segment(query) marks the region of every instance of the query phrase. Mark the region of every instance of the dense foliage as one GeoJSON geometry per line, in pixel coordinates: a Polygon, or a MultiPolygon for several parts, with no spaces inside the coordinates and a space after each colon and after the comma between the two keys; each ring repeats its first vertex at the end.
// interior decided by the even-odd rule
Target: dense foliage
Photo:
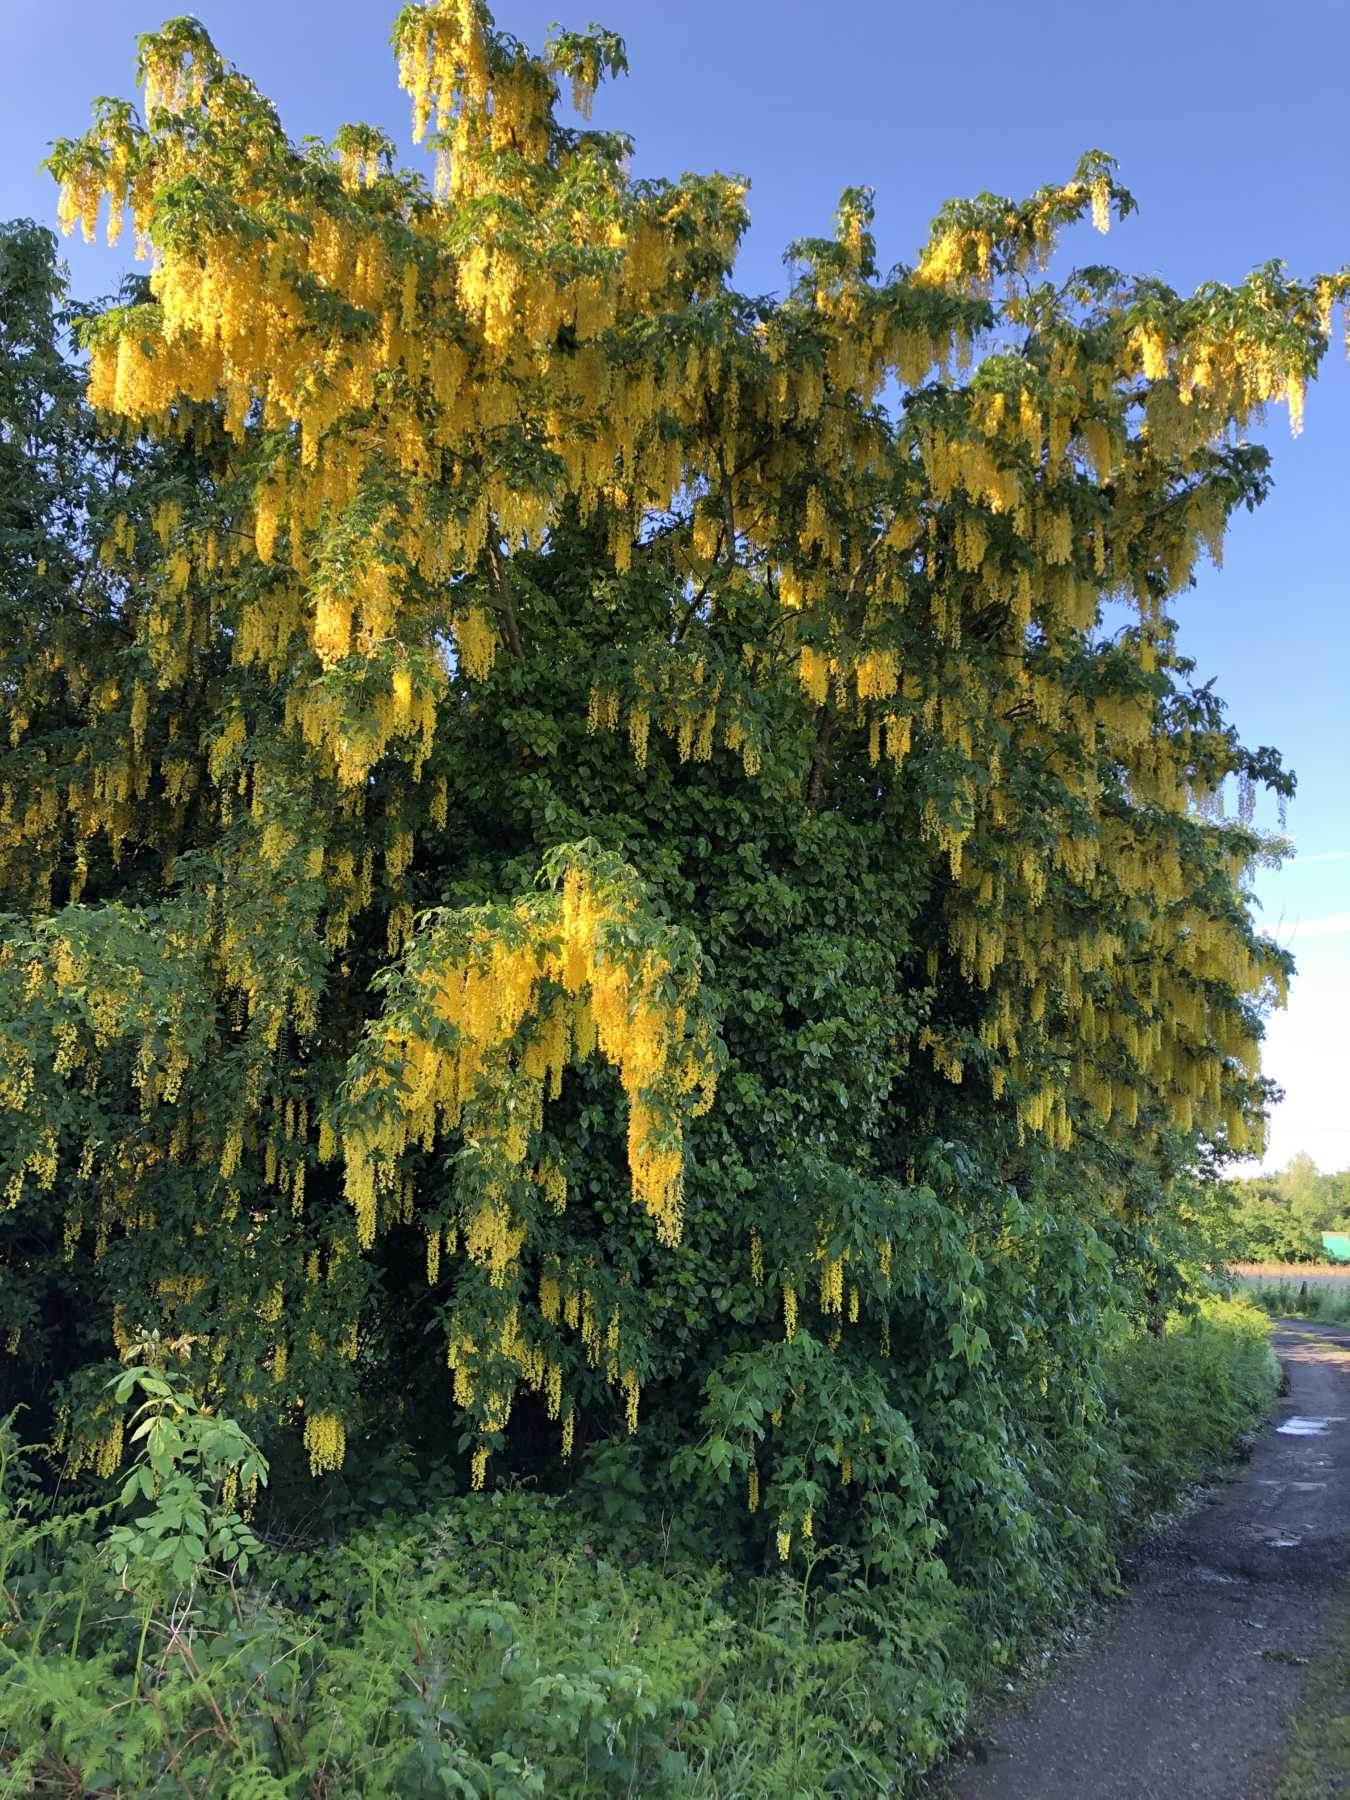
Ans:
{"type": "Polygon", "coordinates": [[[4,238],[0,443],[6,462],[0,675],[11,726],[0,756],[0,1380],[93,1491],[123,1463],[130,1401],[119,1355],[246,1430],[279,1471],[358,1480],[393,1445],[472,1487],[514,1473],[558,1484],[632,1434],[643,1480],[735,1556],[789,1560],[823,1542],[916,1603],[966,1582],[995,1643],[1109,1568],[1102,1345],[1123,1315],[1159,1319],[1201,1246],[1198,1173],[1260,1141],[1260,1024],[1288,969],[1246,910],[1255,787],[1292,788],[1273,751],[1248,751],[1176,648],[1168,604],[1266,486],[1268,455],[1243,435],[1269,401],[1298,416],[1350,276],[1294,282],[1279,264],[1187,297],[1097,264],[1048,277],[1058,233],[1132,210],[1106,156],[1020,202],[986,193],[943,210],[915,266],[878,271],[866,191],[844,194],[834,237],[799,241],[785,297],[744,297],[730,284],[745,190],[722,176],[633,181],[624,136],[559,121],[559,78],[584,95],[624,60],[610,33],[560,34],[541,58],[495,29],[476,0],[438,0],[399,15],[400,73],[440,164],[431,187],[364,126],[299,145],[191,19],[142,40],[145,110],[102,100],[91,133],[53,152],[66,225],[130,212],[151,273],[82,324],[85,367],[63,361],[51,247],[31,228],[4,238]]]}
{"type": "MultiPolygon", "coordinates": [[[[63,1516],[47,1507],[11,1436],[0,1427],[0,1581],[12,1603],[0,1632],[0,1794],[185,1794],[281,1800],[283,1796],[549,1796],[754,1797],[903,1794],[962,1724],[970,1690],[992,1673],[984,1616],[970,1591],[900,1606],[855,1578],[819,1583],[828,1554],[753,1580],[720,1561],[706,1536],[679,1526],[660,1534],[621,1455],[562,1499],[510,1489],[459,1496],[443,1474],[411,1494],[397,1461],[374,1472],[359,1512],[336,1547],[311,1538],[265,1554],[246,1580],[205,1579],[181,1592],[153,1556],[164,1504],[144,1519],[118,1579],[97,1547],[103,1518],[63,1516]]],[[[1210,1309],[1166,1337],[1115,1335],[1107,1347],[1100,1500],[1114,1546],[1200,1475],[1267,1409],[1277,1379],[1260,1320],[1234,1304],[1210,1309]]],[[[199,1441],[181,1420],[184,1452],[199,1441]]]]}

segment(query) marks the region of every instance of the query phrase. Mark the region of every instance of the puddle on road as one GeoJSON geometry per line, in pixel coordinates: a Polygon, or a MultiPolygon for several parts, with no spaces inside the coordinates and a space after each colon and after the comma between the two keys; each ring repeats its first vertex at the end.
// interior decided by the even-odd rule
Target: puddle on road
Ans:
{"type": "Polygon", "coordinates": [[[1325,1434],[1329,1426],[1344,1422],[1344,1416],[1309,1417],[1293,1416],[1276,1428],[1280,1435],[1301,1436],[1313,1436],[1325,1434]]]}

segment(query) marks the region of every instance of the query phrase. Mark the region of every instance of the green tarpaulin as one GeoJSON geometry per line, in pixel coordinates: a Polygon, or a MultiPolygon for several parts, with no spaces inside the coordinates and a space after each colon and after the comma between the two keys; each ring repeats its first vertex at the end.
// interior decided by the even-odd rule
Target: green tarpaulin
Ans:
{"type": "Polygon", "coordinates": [[[1328,1258],[1332,1260],[1350,1262],[1350,1234],[1336,1233],[1323,1233],[1321,1239],[1324,1250],[1328,1258]]]}

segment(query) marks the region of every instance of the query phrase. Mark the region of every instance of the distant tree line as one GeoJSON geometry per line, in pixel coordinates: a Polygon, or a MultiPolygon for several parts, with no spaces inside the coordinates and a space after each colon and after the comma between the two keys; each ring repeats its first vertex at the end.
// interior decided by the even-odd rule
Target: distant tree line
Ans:
{"type": "Polygon", "coordinates": [[[1310,1261],[1323,1258],[1322,1232],[1350,1230],[1350,1169],[1324,1174],[1307,1153],[1294,1157],[1284,1170],[1235,1182],[1236,1203],[1233,1215],[1235,1260],[1310,1261]]]}

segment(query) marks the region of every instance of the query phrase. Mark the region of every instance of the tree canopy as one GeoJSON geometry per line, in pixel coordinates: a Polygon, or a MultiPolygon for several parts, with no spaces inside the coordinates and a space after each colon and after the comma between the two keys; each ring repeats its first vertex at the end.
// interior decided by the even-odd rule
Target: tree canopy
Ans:
{"type": "MultiPolygon", "coordinates": [[[[878,269],[868,189],[842,195],[832,235],[795,242],[782,296],[741,295],[732,282],[747,189],[723,175],[634,180],[627,137],[560,116],[625,66],[614,34],[558,32],[540,55],[498,30],[477,0],[435,0],[400,13],[393,45],[435,180],[403,167],[373,128],[293,144],[268,100],[185,18],[140,41],[143,106],[100,100],[90,132],[53,150],[65,226],[131,223],[150,273],[82,322],[83,369],[62,361],[50,240],[20,229],[4,239],[0,448],[8,464],[0,674],[11,724],[0,758],[0,1238],[9,1271],[0,1306],[16,1387],[62,1407],[74,1462],[116,1467],[124,1425],[107,1387],[107,1359],[135,1345],[179,1345],[207,1398],[327,1471],[383,1429],[448,1446],[472,1484],[647,1425],[679,1473],[746,1494],[785,1558],[830,1507],[875,1546],[923,1559],[943,1535],[1006,1530],[988,1494],[1029,1482],[1022,1453],[1092,1412],[1091,1321],[1107,1306],[1158,1304],[1188,1247],[1187,1173],[1261,1144],[1260,1024],[1290,965],[1248,912],[1255,789],[1293,789],[1273,750],[1249,750],[1177,648],[1171,605],[1268,482],[1269,455],[1245,434],[1274,403],[1297,425],[1350,275],[1295,280],[1279,262],[1188,295],[1097,263],[1051,274],[1061,232],[1125,219],[1135,203],[1102,152],[1023,200],[986,193],[944,207],[912,265],[878,269]]],[[[1089,1475],[1068,1468],[1042,1507],[1072,1509],[1089,1475]]]]}

